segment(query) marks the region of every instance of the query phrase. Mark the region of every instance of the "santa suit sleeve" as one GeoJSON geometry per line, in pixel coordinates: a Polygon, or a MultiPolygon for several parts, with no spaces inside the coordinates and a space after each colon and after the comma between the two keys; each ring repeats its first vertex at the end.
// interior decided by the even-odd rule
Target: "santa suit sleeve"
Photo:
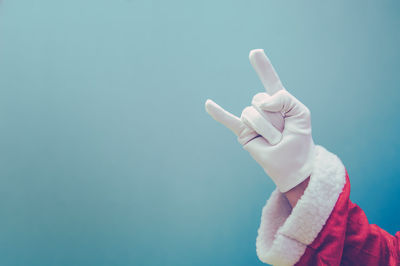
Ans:
{"type": "Polygon", "coordinates": [[[285,196],[277,190],[272,193],[263,210],[258,235],[256,242],[257,254],[260,260],[269,264],[282,266],[287,265],[400,265],[400,250],[399,246],[400,232],[393,236],[377,226],[369,223],[364,212],[355,204],[349,200],[350,184],[346,170],[339,158],[322,147],[317,145],[314,167],[308,186],[294,208],[292,209],[285,196]]]}

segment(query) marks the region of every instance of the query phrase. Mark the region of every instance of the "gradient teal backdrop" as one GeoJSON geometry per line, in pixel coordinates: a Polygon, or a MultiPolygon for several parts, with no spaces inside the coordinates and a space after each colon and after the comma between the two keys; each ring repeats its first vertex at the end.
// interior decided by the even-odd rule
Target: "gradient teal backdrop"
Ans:
{"type": "Polygon", "coordinates": [[[398,1],[295,1],[282,2],[267,0],[242,1],[80,0],[61,1],[47,0],[3,0],[0,5],[0,266],[107,265],[261,265],[256,256],[255,241],[262,207],[275,186],[236,141],[235,136],[208,116],[204,110],[204,101],[209,97],[237,115],[249,103],[254,94],[263,90],[248,61],[248,52],[254,48],[264,48],[278,72],[286,88],[309,107],[312,113],[314,140],[339,156],[346,166],[352,181],[352,199],[365,210],[370,221],[393,233],[400,229],[400,119],[399,115],[400,89],[400,5],[398,1]]]}

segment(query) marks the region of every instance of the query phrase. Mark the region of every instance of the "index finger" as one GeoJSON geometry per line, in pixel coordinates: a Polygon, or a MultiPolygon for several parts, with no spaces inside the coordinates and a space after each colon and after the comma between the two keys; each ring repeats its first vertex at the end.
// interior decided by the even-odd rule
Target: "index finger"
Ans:
{"type": "Polygon", "coordinates": [[[250,51],[249,58],[250,62],[255,70],[261,81],[268,94],[272,95],[278,91],[284,89],[284,88],[280,80],[278,75],[275,70],[270,61],[266,55],[263,49],[255,49],[250,51]]]}

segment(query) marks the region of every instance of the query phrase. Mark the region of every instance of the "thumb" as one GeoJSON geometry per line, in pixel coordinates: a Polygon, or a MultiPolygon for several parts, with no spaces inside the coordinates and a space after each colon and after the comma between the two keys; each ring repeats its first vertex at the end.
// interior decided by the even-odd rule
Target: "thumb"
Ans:
{"type": "Polygon", "coordinates": [[[218,122],[219,122],[229,129],[238,137],[240,133],[243,128],[243,124],[241,120],[236,116],[223,109],[223,108],[211,100],[209,98],[205,103],[205,108],[209,115],[218,122]]]}

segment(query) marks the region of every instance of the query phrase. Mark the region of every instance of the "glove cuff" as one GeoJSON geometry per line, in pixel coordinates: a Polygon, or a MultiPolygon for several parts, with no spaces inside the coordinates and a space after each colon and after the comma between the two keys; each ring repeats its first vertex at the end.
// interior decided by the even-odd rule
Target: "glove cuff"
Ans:
{"type": "Polygon", "coordinates": [[[294,169],[284,176],[271,177],[281,193],[285,193],[295,187],[301,183],[311,175],[314,167],[315,156],[316,152],[316,147],[313,142],[311,142],[308,154],[306,155],[308,158],[301,160],[306,162],[299,167],[300,168],[294,169]]]}

